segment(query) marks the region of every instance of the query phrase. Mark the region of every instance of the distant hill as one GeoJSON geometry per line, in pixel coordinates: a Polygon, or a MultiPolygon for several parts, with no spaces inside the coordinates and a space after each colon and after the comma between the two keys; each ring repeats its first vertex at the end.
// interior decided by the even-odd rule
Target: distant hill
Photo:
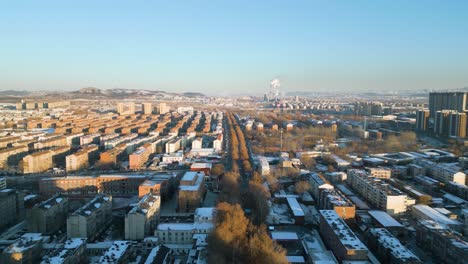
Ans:
{"type": "Polygon", "coordinates": [[[206,96],[202,93],[194,92],[186,92],[181,95],[183,95],[187,97],[204,97],[206,96]]]}
{"type": "Polygon", "coordinates": [[[176,97],[188,97],[193,98],[206,96],[204,94],[195,92],[177,93],[168,93],[170,92],[152,90],[138,89],[115,88],[106,90],[93,87],[86,87],[73,91],[30,91],[6,90],[0,91],[0,96],[9,97],[41,97],[64,98],[79,98],[84,99],[89,98],[98,99],[100,98],[117,99],[136,98],[169,99],[176,97]]]}
{"type": "Polygon", "coordinates": [[[27,96],[31,94],[31,92],[25,90],[21,91],[13,90],[2,90],[4,91],[0,91],[0,96],[27,96]]]}
{"type": "Polygon", "coordinates": [[[85,94],[102,94],[101,90],[97,88],[91,87],[85,87],[87,88],[82,88],[79,90],[74,93],[85,94]]]}

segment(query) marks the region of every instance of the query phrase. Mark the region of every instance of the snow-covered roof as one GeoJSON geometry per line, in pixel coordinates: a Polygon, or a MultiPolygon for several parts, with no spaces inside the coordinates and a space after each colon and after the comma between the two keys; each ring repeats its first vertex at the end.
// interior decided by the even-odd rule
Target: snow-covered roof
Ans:
{"type": "Polygon", "coordinates": [[[334,210],[321,210],[319,211],[323,218],[328,224],[331,228],[337,237],[346,248],[353,250],[367,250],[367,248],[359,239],[344,221],[334,210]]]}
{"type": "Polygon", "coordinates": [[[291,198],[287,198],[287,201],[292,211],[294,216],[298,217],[299,216],[303,216],[305,215],[304,212],[300,206],[296,198],[289,197],[291,198]]]}
{"type": "Polygon", "coordinates": [[[384,227],[403,227],[401,224],[387,213],[384,211],[374,210],[370,210],[368,213],[375,219],[384,227]]]}
{"type": "Polygon", "coordinates": [[[297,240],[299,239],[297,233],[295,232],[278,231],[274,231],[270,233],[273,240],[278,240],[282,241],[287,240],[297,240]]]}
{"type": "Polygon", "coordinates": [[[419,204],[413,206],[413,210],[415,210],[421,214],[422,214],[422,219],[435,221],[436,222],[440,224],[447,225],[461,225],[461,223],[455,220],[449,218],[431,207],[424,205],[419,204]]]}
{"type": "Polygon", "coordinates": [[[408,261],[411,260],[417,261],[420,259],[416,255],[404,246],[402,245],[400,241],[391,234],[387,229],[383,228],[370,228],[370,233],[374,235],[382,246],[390,250],[391,253],[396,259],[408,261]]]}
{"type": "Polygon", "coordinates": [[[130,241],[114,241],[114,242],[108,250],[106,250],[99,260],[99,263],[104,264],[119,263],[120,258],[124,255],[127,250],[128,250],[131,243],[130,241]]]}

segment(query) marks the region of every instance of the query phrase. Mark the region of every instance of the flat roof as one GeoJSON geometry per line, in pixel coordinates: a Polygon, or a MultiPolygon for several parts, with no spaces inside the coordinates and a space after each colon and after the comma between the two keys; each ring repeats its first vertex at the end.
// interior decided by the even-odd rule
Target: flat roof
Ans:
{"type": "Polygon", "coordinates": [[[299,238],[296,232],[278,231],[274,231],[270,233],[273,240],[298,240],[299,238]]]}
{"type": "Polygon", "coordinates": [[[371,210],[367,212],[375,219],[384,227],[403,227],[403,225],[401,224],[387,213],[385,211],[375,210],[371,210]]]}
{"type": "Polygon", "coordinates": [[[321,210],[319,211],[323,218],[328,224],[331,229],[332,229],[336,236],[347,249],[358,250],[368,250],[366,246],[359,239],[355,234],[338,214],[333,210],[321,210]]]}
{"type": "Polygon", "coordinates": [[[288,197],[287,200],[288,204],[292,211],[294,216],[303,216],[305,215],[303,210],[302,209],[296,198],[290,197],[288,197]]]}

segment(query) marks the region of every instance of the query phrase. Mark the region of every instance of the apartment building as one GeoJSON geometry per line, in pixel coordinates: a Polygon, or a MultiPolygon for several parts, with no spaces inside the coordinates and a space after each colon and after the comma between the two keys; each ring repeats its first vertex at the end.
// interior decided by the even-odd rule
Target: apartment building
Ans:
{"type": "Polygon", "coordinates": [[[41,233],[45,235],[50,235],[55,233],[65,225],[66,223],[68,212],[68,198],[59,195],[55,195],[49,199],[42,202],[27,210],[26,213],[26,218],[28,230],[30,232],[37,233],[41,233]]]}
{"type": "Polygon", "coordinates": [[[198,234],[202,234],[206,235],[210,233],[214,227],[213,218],[214,208],[198,208],[194,213],[194,222],[182,223],[162,223],[158,225],[154,232],[155,237],[157,237],[162,244],[192,244],[194,240],[194,235],[198,234]]]}
{"type": "Polygon", "coordinates": [[[112,197],[101,194],[99,194],[90,201],[70,215],[67,220],[67,238],[84,238],[90,241],[94,240],[99,235],[108,227],[112,220],[112,197]]]}
{"type": "Polygon", "coordinates": [[[46,148],[56,147],[67,146],[67,138],[64,136],[58,136],[56,137],[55,137],[41,141],[38,142],[34,144],[34,149],[36,150],[40,150],[46,148]]]}
{"type": "Polygon", "coordinates": [[[223,135],[224,134],[220,133],[216,136],[216,138],[213,142],[213,149],[216,151],[221,151],[223,148],[223,135]]]}
{"type": "Polygon", "coordinates": [[[341,217],[333,210],[319,210],[320,216],[319,231],[327,247],[331,249],[336,257],[340,262],[347,261],[367,261],[368,259],[367,255],[368,251],[367,247],[362,243],[341,217]]]}
{"type": "Polygon", "coordinates": [[[0,192],[0,208],[2,208],[2,217],[0,217],[0,230],[1,230],[11,225],[16,223],[18,220],[22,218],[24,207],[24,203],[23,196],[15,190],[11,189],[2,189],[0,192]]]}
{"type": "Polygon", "coordinates": [[[80,145],[98,144],[100,143],[100,139],[101,135],[100,133],[91,133],[93,134],[88,134],[80,137],[80,145]]]}
{"type": "Polygon", "coordinates": [[[178,138],[174,138],[168,141],[165,146],[166,148],[166,152],[167,154],[177,152],[181,147],[182,138],[180,137],[176,137],[178,138]]]}
{"type": "Polygon", "coordinates": [[[39,262],[41,256],[43,241],[45,239],[41,234],[37,233],[26,233],[12,243],[12,244],[5,248],[1,254],[0,263],[5,264],[35,264],[39,262]]]}
{"type": "Polygon", "coordinates": [[[130,240],[141,240],[145,238],[145,236],[151,235],[153,231],[156,227],[159,221],[160,206],[161,202],[161,196],[149,193],[142,197],[138,203],[128,212],[125,218],[125,239],[130,240]]]}
{"type": "Polygon", "coordinates": [[[365,171],[353,169],[348,171],[348,184],[361,195],[371,204],[380,209],[385,210],[390,214],[394,215],[406,212],[409,206],[415,204],[415,200],[409,197],[399,190],[380,179],[378,179],[372,176],[365,171]]]}
{"type": "Polygon", "coordinates": [[[66,171],[69,172],[76,171],[88,168],[89,166],[95,162],[99,153],[98,147],[95,145],[91,145],[89,146],[84,148],[73,154],[66,156],[66,171]]]}
{"type": "Polygon", "coordinates": [[[340,190],[334,188],[332,189],[325,189],[319,193],[319,198],[317,202],[319,209],[329,210],[333,210],[343,219],[347,221],[350,220],[354,220],[356,213],[356,208],[355,204],[344,195],[340,190]]]}
{"type": "Polygon", "coordinates": [[[50,150],[42,151],[31,154],[24,157],[20,163],[20,170],[24,173],[38,173],[46,171],[53,168],[55,166],[61,166],[65,165],[65,158],[67,154],[71,151],[69,146],[64,146],[62,147],[58,147],[54,149],[50,150]]]}
{"type": "Polygon", "coordinates": [[[401,264],[422,264],[422,261],[411,251],[400,242],[391,232],[384,228],[372,228],[367,232],[368,244],[369,247],[382,263],[401,264]]]}
{"type": "Polygon", "coordinates": [[[192,145],[192,149],[199,149],[203,147],[203,138],[199,137],[197,137],[197,138],[193,140],[192,145]]]}
{"type": "Polygon", "coordinates": [[[15,147],[12,147],[5,149],[0,150],[0,169],[6,169],[10,166],[12,166],[16,165],[27,155],[29,150],[28,146],[19,146],[15,147]]]}
{"type": "Polygon", "coordinates": [[[422,167],[426,170],[427,175],[443,183],[456,182],[465,185],[466,183],[466,175],[458,165],[457,163],[437,163],[424,158],[420,158],[413,161],[418,165],[422,167]]]}
{"type": "Polygon", "coordinates": [[[179,187],[178,198],[178,212],[194,212],[196,208],[200,206],[203,200],[205,192],[204,179],[205,175],[201,172],[186,172],[180,181],[179,187]]]}
{"type": "Polygon", "coordinates": [[[107,249],[99,259],[98,263],[103,264],[125,264],[130,262],[129,259],[133,251],[132,248],[132,242],[130,241],[114,241],[111,246],[107,249]]]}
{"type": "Polygon", "coordinates": [[[468,256],[468,243],[462,237],[451,231],[448,227],[429,220],[421,220],[416,226],[416,239],[417,243],[420,247],[428,252],[431,252],[432,256],[436,257],[440,263],[455,264],[466,264],[466,256],[468,256]]]}
{"type": "Polygon", "coordinates": [[[153,152],[153,149],[151,144],[148,143],[138,148],[136,151],[129,155],[129,168],[132,169],[140,169],[148,160],[150,156],[153,152]]]}
{"type": "Polygon", "coordinates": [[[111,195],[134,195],[138,194],[139,187],[147,178],[147,176],[139,175],[103,175],[99,176],[78,176],[56,177],[43,178],[39,182],[39,192],[44,195],[51,195],[59,193],[66,195],[93,195],[99,193],[103,193],[111,195]]]}
{"type": "Polygon", "coordinates": [[[153,113],[153,107],[152,103],[144,103],[142,104],[143,112],[144,114],[149,115],[153,113]]]}
{"type": "Polygon", "coordinates": [[[67,239],[64,243],[59,246],[59,248],[55,248],[47,253],[42,259],[41,264],[59,264],[57,263],[66,264],[79,264],[87,262],[86,245],[86,240],[81,238],[70,238],[72,239],[67,239]]]}
{"type": "Polygon", "coordinates": [[[370,167],[366,168],[366,170],[370,175],[376,178],[383,179],[387,179],[391,178],[392,174],[392,170],[390,168],[382,167],[370,167]]]}

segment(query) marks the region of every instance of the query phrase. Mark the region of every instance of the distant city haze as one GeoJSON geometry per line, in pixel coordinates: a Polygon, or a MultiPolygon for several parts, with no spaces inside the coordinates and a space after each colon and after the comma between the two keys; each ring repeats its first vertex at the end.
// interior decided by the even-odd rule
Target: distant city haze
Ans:
{"type": "Polygon", "coordinates": [[[450,89],[468,87],[468,1],[218,1],[175,1],[155,2],[109,1],[1,1],[0,9],[0,90],[75,90],[89,86],[103,89],[120,88],[160,90],[171,92],[200,92],[210,95],[261,94],[270,90],[270,81],[275,78],[281,79],[281,92],[294,91],[361,91],[365,92],[450,89]]]}

